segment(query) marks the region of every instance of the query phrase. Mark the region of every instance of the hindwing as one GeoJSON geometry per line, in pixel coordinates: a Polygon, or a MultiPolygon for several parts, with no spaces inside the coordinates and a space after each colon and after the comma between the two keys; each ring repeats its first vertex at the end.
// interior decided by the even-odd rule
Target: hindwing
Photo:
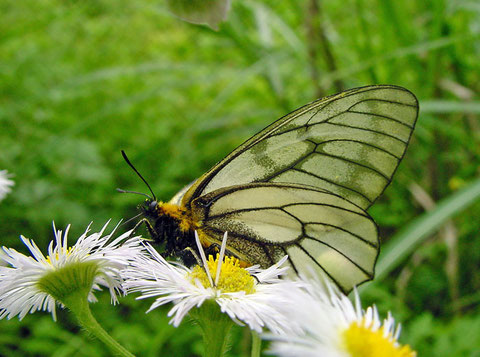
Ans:
{"type": "Polygon", "coordinates": [[[238,185],[216,190],[196,199],[192,203],[192,211],[197,221],[201,222],[199,229],[201,237],[209,243],[220,244],[224,232],[228,232],[227,250],[242,260],[268,267],[286,255],[293,271],[307,273],[312,269],[331,278],[346,293],[355,285],[372,278],[379,247],[376,225],[367,213],[356,205],[337,195],[321,189],[301,185],[274,183],[253,183],[244,185],[238,185]]]}

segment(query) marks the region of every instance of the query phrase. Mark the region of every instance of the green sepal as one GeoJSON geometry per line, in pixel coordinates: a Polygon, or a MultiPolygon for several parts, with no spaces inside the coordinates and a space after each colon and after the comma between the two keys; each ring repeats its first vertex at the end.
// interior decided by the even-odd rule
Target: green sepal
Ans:
{"type": "Polygon", "coordinates": [[[201,328],[203,336],[204,346],[204,357],[219,357],[225,355],[229,348],[230,335],[231,329],[234,323],[230,317],[226,313],[222,313],[217,303],[211,300],[208,300],[203,303],[201,307],[191,310],[190,315],[201,328]]]}
{"type": "Polygon", "coordinates": [[[40,290],[47,293],[62,303],[72,294],[83,294],[86,300],[91,289],[94,281],[99,269],[97,262],[79,262],[77,263],[70,263],[66,266],[52,271],[52,272],[46,274],[38,281],[37,285],[40,290]]]}

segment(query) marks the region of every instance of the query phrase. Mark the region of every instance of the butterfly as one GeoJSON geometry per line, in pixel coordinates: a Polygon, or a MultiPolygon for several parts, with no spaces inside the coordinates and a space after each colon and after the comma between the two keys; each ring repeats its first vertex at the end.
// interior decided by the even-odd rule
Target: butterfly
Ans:
{"type": "MultiPolygon", "coordinates": [[[[268,267],[287,255],[291,270],[297,274],[313,271],[328,277],[344,292],[348,292],[356,285],[373,278],[379,247],[377,226],[366,211],[385,190],[404,155],[412,134],[418,114],[418,101],[411,92],[401,87],[390,85],[373,85],[348,90],[310,103],[279,119],[246,141],[199,178],[184,188],[168,202],[159,202],[153,193],[141,206],[143,220],[153,240],[164,244],[164,256],[179,256],[188,264],[193,264],[197,256],[194,235],[196,231],[204,248],[214,250],[220,246],[224,232],[228,232],[226,252],[248,265],[258,264],[262,267],[268,267]]],[[[122,151],[126,161],[148,185],[122,151]]]]}

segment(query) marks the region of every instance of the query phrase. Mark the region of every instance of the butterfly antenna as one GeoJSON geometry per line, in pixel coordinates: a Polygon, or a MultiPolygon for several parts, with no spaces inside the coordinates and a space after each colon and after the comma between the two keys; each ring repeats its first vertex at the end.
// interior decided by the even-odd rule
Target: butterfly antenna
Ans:
{"type": "Polygon", "coordinates": [[[146,197],[152,200],[153,198],[149,195],[141,192],[126,190],[118,188],[117,187],[117,192],[124,193],[128,193],[141,195],[146,197]]]}
{"type": "MultiPolygon", "coordinates": [[[[128,158],[124,150],[121,150],[122,155],[124,159],[127,163],[141,179],[146,185],[150,191],[154,200],[156,201],[156,197],[147,181],[144,178],[133,165],[128,158]]],[[[145,196],[149,197],[148,195],[145,196]]],[[[127,192],[129,191],[124,191],[127,192]]],[[[131,192],[134,193],[136,192],[131,192]]]]}

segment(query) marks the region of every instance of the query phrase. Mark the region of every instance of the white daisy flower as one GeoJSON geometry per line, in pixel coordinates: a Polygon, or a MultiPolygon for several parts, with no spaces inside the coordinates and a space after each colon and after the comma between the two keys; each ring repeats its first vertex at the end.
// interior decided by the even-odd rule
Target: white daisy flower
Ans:
{"type": "Polygon", "coordinates": [[[123,281],[120,274],[130,261],[144,249],[139,237],[129,238],[130,232],[125,233],[115,239],[111,240],[115,230],[109,234],[103,236],[108,223],[99,232],[88,234],[90,225],[73,246],[67,247],[68,226],[64,234],[61,230],[56,231],[54,225],[55,241],[50,241],[46,257],[33,241],[22,236],[21,239],[30,251],[32,256],[27,256],[13,249],[5,247],[0,252],[0,261],[10,266],[0,266],[0,318],[11,318],[18,315],[19,319],[23,319],[27,314],[40,310],[51,312],[56,320],[55,305],[57,301],[64,306],[68,298],[73,292],[83,292],[90,302],[96,301],[93,291],[98,290],[103,286],[109,289],[113,303],[117,303],[117,294],[122,293],[121,286],[123,281]]]}
{"type": "Polygon", "coordinates": [[[304,332],[279,335],[264,335],[265,338],[273,340],[270,350],[272,354],[282,357],[365,357],[415,357],[416,353],[407,345],[401,346],[398,342],[400,330],[400,325],[395,326],[395,322],[390,312],[382,324],[375,306],[369,307],[363,312],[357,291],[355,289],[355,305],[330,282],[326,281],[322,284],[315,280],[302,291],[297,290],[287,294],[291,301],[284,313],[301,322],[304,332]]]}
{"type": "Polygon", "coordinates": [[[199,308],[206,302],[211,301],[216,303],[219,307],[221,312],[226,314],[236,323],[248,325],[250,329],[260,332],[265,328],[277,333],[294,330],[299,327],[295,325],[285,316],[279,313],[280,306],[289,302],[285,298],[285,291],[298,288],[302,283],[279,278],[289,269],[282,266],[287,257],[265,270],[256,267],[242,268],[239,259],[224,256],[227,233],[225,234],[220,253],[215,260],[212,255],[206,260],[204,252],[196,235],[197,242],[203,263],[208,269],[198,266],[191,269],[177,262],[168,262],[150,246],[147,245],[148,254],[137,257],[131,266],[125,271],[125,287],[128,292],[141,292],[139,299],[155,297],[156,299],[147,312],[171,302],[174,304],[167,316],[174,316],[170,322],[176,327],[180,324],[184,317],[194,308],[199,308]]]}
{"type": "Polygon", "coordinates": [[[12,180],[10,180],[11,174],[9,174],[7,170],[0,170],[0,201],[4,199],[5,198],[7,194],[11,192],[11,188],[16,183],[12,180]]]}

